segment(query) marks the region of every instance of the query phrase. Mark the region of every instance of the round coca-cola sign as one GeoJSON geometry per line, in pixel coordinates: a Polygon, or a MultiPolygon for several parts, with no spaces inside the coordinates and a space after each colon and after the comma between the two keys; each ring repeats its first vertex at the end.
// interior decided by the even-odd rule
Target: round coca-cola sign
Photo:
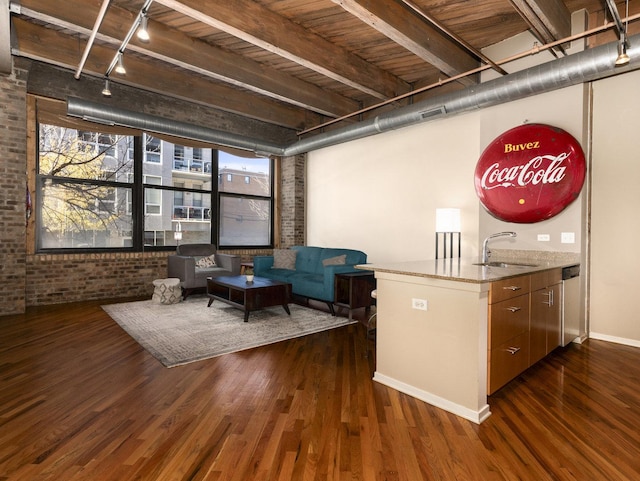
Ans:
{"type": "Polygon", "coordinates": [[[475,172],[475,189],[482,204],[493,216],[505,221],[519,223],[533,223],[548,219],[556,215],[577,198],[581,190],[586,174],[585,157],[580,145],[575,138],[561,129],[541,124],[527,124],[508,130],[493,141],[482,154],[477,164],[475,172]]]}

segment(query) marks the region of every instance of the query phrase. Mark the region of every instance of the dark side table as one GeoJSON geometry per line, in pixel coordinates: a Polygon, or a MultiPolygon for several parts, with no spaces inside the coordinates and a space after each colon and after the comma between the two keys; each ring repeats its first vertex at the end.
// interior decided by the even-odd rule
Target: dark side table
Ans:
{"type": "Polygon", "coordinates": [[[358,272],[340,273],[335,275],[334,284],[334,304],[340,307],[346,307],[349,311],[349,320],[352,320],[352,310],[363,307],[368,308],[372,305],[373,301],[371,293],[376,287],[375,277],[373,271],[367,271],[363,270],[358,272]]]}

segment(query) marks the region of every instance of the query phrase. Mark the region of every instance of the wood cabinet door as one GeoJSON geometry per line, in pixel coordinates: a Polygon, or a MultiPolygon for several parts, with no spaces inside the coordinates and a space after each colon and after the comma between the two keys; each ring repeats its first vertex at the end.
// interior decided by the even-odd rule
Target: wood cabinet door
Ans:
{"type": "Polygon", "coordinates": [[[530,337],[530,364],[534,364],[544,357],[547,353],[547,328],[552,293],[547,287],[531,292],[531,299],[530,337]]]}
{"type": "Polygon", "coordinates": [[[561,321],[561,309],[562,305],[561,290],[561,283],[531,292],[530,333],[530,365],[534,364],[544,357],[554,349],[560,345],[561,321]]]}
{"type": "Polygon", "coordinates": [[[547,323],[547,353],[549,353],[557,347],[561,345],[562,313],[562,305],[563,301],[561,284],[557,284],[550,287],[549,289],[552,293],[552,304],[549,308],[547,323]]]}

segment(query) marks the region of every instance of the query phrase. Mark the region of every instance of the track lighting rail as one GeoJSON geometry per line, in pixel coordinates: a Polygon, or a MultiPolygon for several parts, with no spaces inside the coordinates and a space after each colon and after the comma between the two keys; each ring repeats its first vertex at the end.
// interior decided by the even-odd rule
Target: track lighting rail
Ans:
{"type": "Polygon", "coordinates": [[[144,4],[133,23],[130,29],[118,49],[105,73],[105,77],[108,77],[119,62],[128,44],[138,28],[141,24],[146,23],[146,15],[153,0],[146,0],[144,4]]]}

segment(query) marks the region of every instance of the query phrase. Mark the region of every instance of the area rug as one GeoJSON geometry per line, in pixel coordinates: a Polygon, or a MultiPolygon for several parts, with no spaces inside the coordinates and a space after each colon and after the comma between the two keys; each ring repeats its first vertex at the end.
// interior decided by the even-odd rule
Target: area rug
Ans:
{"type": "Polygon", "coordinates": [[[207,307],[208,297],[189,297],[186,301],[172,305],[164,305],[148,300],[101,306],[125,331],[166,367],[172,367],[273,343],[343,326],[356,322],[316,310],[289,303],[291,315],[287,315],[282,306],[273,307],[251,312],[248,322],[244,322],[244,312],[218,301],[207,307]]]}

